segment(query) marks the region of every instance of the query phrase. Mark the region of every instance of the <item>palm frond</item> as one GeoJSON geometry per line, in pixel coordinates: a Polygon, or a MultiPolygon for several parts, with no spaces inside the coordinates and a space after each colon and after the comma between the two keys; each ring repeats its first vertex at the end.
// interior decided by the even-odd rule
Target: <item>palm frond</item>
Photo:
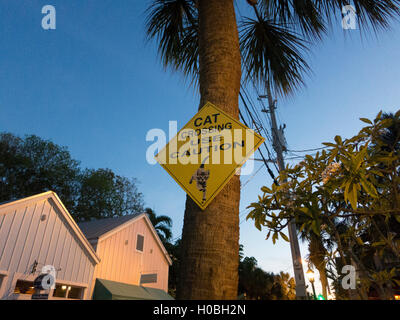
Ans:
{"type": "Polygon", "coordinates": [[[261,0],[261,8],[277,23],[282,23],[299,27],[303,35],[307,37],[314,37],[320,38],[327,30],[329,25],[332,25],[333,21],[337,23],[341,22],[343,8],[350,4],[355,8],[360,29],[366,31],[371,29],[375,32],[379,29],[388,29],[390,19],[400,16],[400,0],[304,0],[261,0]]]}
{"type": "Polygon", "coordinates": [[[316,1],[312,0],[261,0],[260,6],[264,14],[265,14],[276,23],[292,28],[290,29],[299,30],[302,34],[302,35],[308,38],[321,38],[323,34],[327,32],[323,14],[322,15],[316,4],[316,1]]]}
{"type": "Polygon", "coordinates": [[[353,5],[356,11],[358,21],[361,29],[367,30],[371,28],[375,31],[379,29],[388,29],[390,19],[400,16],[400,0],[355,0],[351,1],[341,0],[315,0],[320,11],[325,13],[326,17],[333,16],[341,14],[343,7],[350,4],[353,5]]]}
{"type": "Polygon", "coordinates": [[[175,70],[182,71],[184,75],[196,79],[198,74],[198,18],[197,9],[193,1],[189,0],[155,0],[147,10],[146,31],[148,39],[156,39],[158,46],[158,50],[164,67],[171,67],[175,70]]]}
{"type": "Polygon", "coordinates": [[[156,230],[161,239],[164,240],[169,241],[172,237],[172,233],[171,229],[172,225],[172,220],[169,216],[163,215],[158,216],[151,208],[146,208],[145,211],[149,218],[152,224],[156,230]]]}
{"type": "Polygon", "coordinates": [[[161,216],[156,216],[154,220],[155,220],[155,225],[164,225],[168,227],[171,227],[172,225],[172,219],[170,217],[163,215],[161,216]]]}
{"type": "Polygon", "coordinates": [[[283,26],[279,25],[268,19],[266,15],[262,13],[257,20],[246,17],[240,25],[240,43],[243,62],[247,69],[246,80],[252,77],[258,82],[263,84],[267,81],[277,93],[284,94],[288,94],[293,92],[304,84],[303,77],[310,70],[308,65],[303,56],[307,49],[305,40],[291,30],[283,26]]]}
{"type": "Polygon", "coordinates": [[[156,229],[158,234],[163,238],[168,241],[169,240],[172,238],[172,234],[171,230],[167,227],[162,225],[158,225],[156,229]]]}

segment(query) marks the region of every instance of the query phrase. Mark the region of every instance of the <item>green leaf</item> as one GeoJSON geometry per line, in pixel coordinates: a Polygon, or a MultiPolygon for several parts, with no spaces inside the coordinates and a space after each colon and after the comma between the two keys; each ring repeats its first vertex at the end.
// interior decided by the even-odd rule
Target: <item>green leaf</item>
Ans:
{"type": "Polygon", "coordinates": [[[390,157],[381,157],[377,158],[377,161],[391,163],[396,160],[396,157],[388,156],[390,157]]]}
{"type": "Polygon", "coordinates": [[[309,208],[305,207],[301,207],[300,210],[310,217],[313,217],[311,212],[309,208]]]}
{"type": "Polygon", "coordinates": [[[339,150],[338,149],[334,149],[331,153],[330,157],[329,158],[329,162],[333,161],[336,157],[338,153],[339,150]]]}
{"type": "Polygon", "coordinates": [[[372,125],[373,124],[372,121],[366,118],[360,118],[360,120],[364,122],[372,125]]]}
{"type": "Polygon", "coordinates": [[[365,179],[366,178],[360,178],[361,185],[362,185],[364,189],[371,197],[376,198],[378,197],[378,194],[373,184],[365,179]]]}
{"type": "Polygon", "coordinates": [[[282,232],[279,233],[280,235],[285,241],[290,242],[288,237],[282,232]]]}
{"type": "Polygon", "coordinates": [[[385,245],[385,242],[383,241],[380,241],[372,243],[373,248],[374,247],[381,246],[385,245]]]}
{"type": "Polygon", "coordinates": [[[374,121],[374,123],[377,123],[381,118],[383,111],[380,111],[376,117],[374,121]]]}
{"type": "Polygon", "coordinates": [[[357,208],[357,190],[356,185],[352,183],[349,188],[349,191],[347,197],[353,209],[356,210],[357,208]]]}
{"type": "Polygon", "coordinates": [[[254,223],[256,228],[257,228],[260,232],[262,228],[261,227],[260,218],[258,217],[256,217],[254,223]]]}
{"type": "Polygon", "coordinates": [[[275,244],[277,239],[278,239],[278,234],[279,233],[275,232],[272,237],[273,244],[275,244]]]}
{"type": "Polygon", "coordinates": [[[325,142],[321,143],[326,146],[335,147],[336,147],[336,145],[332,143],[325,142]]]}
{"type": "Polygon", "coordinates": [[[365,153],[366,155],[367,147],[365,147],[356,155],[355,160],[355,168],[357,171],[360,167],[364,159],[365,153]]]}
{"type": "Polygon", "coordinates": [[[265,186],[264,185],[261,189],[262,192],[272,194],[273,193],[272,190],[265,186]]]}
{"type": "Polygon", "coordinates": [[[369,169],[369,173],[372,174],[373,174],[383,177],[386,176],[381,172],[380,171],[371,169],[370,171],[369,169]]]}
{"type": "Polygon", "coordinates": [[[310,161],[310,162],[314,160],[313,157],[307,154],[305,157],[306,159],[310,161]]]}
{"type": "Polygon", "coordinates": [[[344,199],[347,204],[349,197],[349,191],[351,184],[352,186],[352,181],[349,181],[342,183],[345,184],[344,195],[344,199]]]}
{"type": "Polygon", "coordinates": [[[340,156],[340,159],[344,166],[346,170],[350,171],[351,170],[352,162],[347,159],[344,157],[340,156]]]}
{"type": "Polygon", "coordinates": [[[396,279],[392,279],[392,281],[393,281],[398,285],[396,286],[400,286],[400,280],[396,279]]]}
{"type": "Polygon", "coordinates": [[[342,140],[341,136],[337,135],[337,137],[336,135],[334,139],[338,145],[342,145],[342,140]]]}

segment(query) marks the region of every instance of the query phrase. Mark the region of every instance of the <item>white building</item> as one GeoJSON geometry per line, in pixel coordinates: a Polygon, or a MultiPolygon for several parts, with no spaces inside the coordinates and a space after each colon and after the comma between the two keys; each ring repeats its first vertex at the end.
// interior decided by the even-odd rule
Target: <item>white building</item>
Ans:
{"type": "Polygon", "coordinates": [[[50,291],[49,299],[90,299],[90,287],[93,280],[95,265],[99,262],[99,258],[71,216],[55,193],[50,191],[30,197],[0,205],[0,299],[30,299],[33,292],[33,281],[42,271],[43,267],[48,270],[49,266],[53,266],[55,270],[56,287],[50,291]]]}
{"type": "Polygon", "coordinates": [[[124,292],[131,292],[132,296],[125,296],[125,298],[139,299],[143,299],[148,295],[138,287],[146,287],[149,294],[155,298],[171,298],[165,294],[168,290],[168,277],[169,267],[172,262],[157,233],[148,217],[144,212],[140,214],[130,215],[114,218],[96,220],[88,222],[80,223],[79,226],[95,250],[101,261],[96,265],[94,278],[102,280],[109,280],[101,282],[103,286],[108,286],[111,294],[120,296],[120,294],[112,291],[120,287],[118,284],[124,284],[124,292]]]}
{"type": "Polygon", "coordinates": [[[33,282],[36,277],[51,270],[55,272],[56,286],[49,291],[48,299],[131,299],[173,299],[168,294],[168,273],[171,260],[148,217],[145,213],[82,223],[78,226],[55,193],[50,191],[41,194],[0,205],[0,299],[31,299],[35,290],[33,282]]]}

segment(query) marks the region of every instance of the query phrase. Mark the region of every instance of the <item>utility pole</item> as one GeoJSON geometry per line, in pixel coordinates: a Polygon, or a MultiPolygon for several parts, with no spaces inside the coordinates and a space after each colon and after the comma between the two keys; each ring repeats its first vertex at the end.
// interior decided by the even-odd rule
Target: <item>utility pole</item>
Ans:
{"type": "MultiPolygon", "coordinates": [[[[296,225],[294,220],[290,220],[288,226],[289,235],[292,258],[295,278],[296,288],[296,298],[302,300],[307,299],[305,281],[298,239],[297,234],[296,225]]],[[[272,95],[270,86],[268,81],[266,85],[267,91],[267,96],[268,100],[269,108],[268,112],[270,113],[272,136],[273,140],[273,147],[277,155],[277,161],[280,172],[281,171],[285,170],[285,165],[283,155],[283,143],[284,135],[283,128],[278,129],[275,112],[276,107],[275,105],[276,99],[274,102],[272,95]]],[[[260,96],[260,98],[265,98],[265,96],[260,96]]]]}
{"type": "MultiPolygon", "coordinates": [[[[307,299],[304,274],[301,258],[301,255],[298,241],[295,221],[290,220],[288,225],[289,235],[292,257],[296,287],[296,295],[297,299],[307,299]]],[[[277,155],[277,160],[279,171],[285,170],[285,166],[283,156],[283,152],[284,128],[278,128],[275,113],[275,104],[272,95],[269,81],[266,81],[267,95],[269,107],[268,113],[270,113],[272,134],[273,136],[273,147],[277,155]]],[[[257,8],[258,0],[247,0],[250,6],[252,6],[259,21],[262,21],[257,8]]],[[[258,98],[265,98],[265,96],[261,96],[258,98]]]]}

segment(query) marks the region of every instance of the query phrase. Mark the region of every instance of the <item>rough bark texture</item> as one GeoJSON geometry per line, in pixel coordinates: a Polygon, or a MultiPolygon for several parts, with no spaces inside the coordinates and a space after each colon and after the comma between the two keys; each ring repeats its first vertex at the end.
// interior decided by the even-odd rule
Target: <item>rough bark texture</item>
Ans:
{"type": "Polygon", "coordinates": [[[327,298],[327,294],[328,282],[326,272],[326,263],[325,258],[326,254],[326,250],[321,242],[320,238],[314,237],[312,237],[309,244],[310,259],[312,263],[317,269],[319,273],[320,277],[320,279],[324,297],[327,298]]]}
{"type": "MultiPolygon", "coordinates": [[[[182,256],[180,280],[177,292],[177,299],[237,299],[239,248],[239,216],[240,182],[238,176],[234,176],[204,212],[187,196],[182,239],[182,256]]],[[[200,88],[201,98],[200,107],[208,101],[216,105],[234,117],[238,120],[238,97],[240,86],[241,71],[238,32],[233,4],[233,0],[199,0],[200,76],[200,88]]]]}

